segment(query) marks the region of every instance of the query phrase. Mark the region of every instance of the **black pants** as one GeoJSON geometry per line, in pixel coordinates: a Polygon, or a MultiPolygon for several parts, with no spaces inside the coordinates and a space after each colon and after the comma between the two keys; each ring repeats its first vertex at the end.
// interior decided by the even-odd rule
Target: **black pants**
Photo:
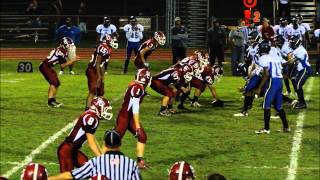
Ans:
{"type": "Polygon", "coordinates": [[[209,50],[210,64],[213,65],[215,64],[216,57],[218,59],[218,63],[221,67],[222,66],[222,62],[224,62],[224,46],[219,44],[213,44],[215,45],[210,45],[209,50]]]}
{"type": "Polygon", "coordinates": [[[186,56],[186,48],[180,47],[172,47],[173,61],[172,60],[173,64],[175,64],[180,60],[184,59],[186,56]]]}

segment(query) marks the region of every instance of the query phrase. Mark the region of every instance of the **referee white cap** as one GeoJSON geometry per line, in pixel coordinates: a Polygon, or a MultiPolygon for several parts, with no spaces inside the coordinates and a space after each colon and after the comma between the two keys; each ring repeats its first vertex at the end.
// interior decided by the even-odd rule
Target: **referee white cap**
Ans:
{"type": "Polygon", "coordinates": [[[110,129],[112,130],[107,130],[105,133],[104,138],[105,144],[107,147],[111,147],[111,148],[120,146],[121,144],[121,137],[118,132],[114,131],[116,130],[110,129]]]}

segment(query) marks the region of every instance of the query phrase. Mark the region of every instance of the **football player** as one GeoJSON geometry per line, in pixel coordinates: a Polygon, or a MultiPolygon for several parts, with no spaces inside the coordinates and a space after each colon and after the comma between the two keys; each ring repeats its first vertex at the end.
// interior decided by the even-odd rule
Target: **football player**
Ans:
{"type": "Polygon", "coordinates": [[[297,14],[295,17],[296,17],[297,20],[298,18],[298,24],[304,28],[305,30],[305,35],[303,41],[303,45],[306,49],[307,47],[307,41],[309,45],[311,42],[309,35],[309,33],[311,29],[309,24],[308,23],[304,23],[303,20],[303,16],[301,14],[297,14]]]}
{"type": "Polygon", "coordinates": [[[128,69],[129,62],[131,57],[132,51],[134,51],[136,57],[136,54],[137,56],[139,50],[140,40],[142,40],[143,36],[144,27],[140,24],[137,21],[136,17],[134,16],[130,16],[129,19],[129,24],[126,24],[123,29],[126,35],[127,41],[127,54],[124,66],[124,70],[123,73],[126,74],[128,69]]]}
{"type": "Polygon", "coordinates": [[[195,175],[195,171],[193,167],[188,163],[184,161],[178,161],[180,162],[175,162],[171,167],[169,173],[169,180],[194,180],[196,176],[195,175]]]}
{"type": "Polygon", "coordinates": [[[308,54],[306,50],[302,45],[302,40],[298,37],[300,36],[292,36],[289,40],[289,44],[291,49],[293,49],[292,53],[289,54],[288,57],[290,63],[296,63],[297,65],[297,72],[295,76],[295,90],[297,94],[298,98],[298,103],[294,104],[294,108],[298,109],[307,108],[306,103],[304,97],[303,86],[308,78],[312,73],[312,70],[309,62],[309,58],[308,54]]]}
{"type": "Polygon", "coordinates": [[[137,55],[134,60],[134,63],[138,70],[139,69],[146,67],[149,68],[149,64],[146,61],[147,59],[158,46],[159,45],[163,46],[165,44],[166,40],[166,38],[163,32],[159,31],[157,31],[156,33],[155,31],[153,38],[149,39],[140,45],[137,55]]]}
{"type": "Polygon", "coordinates": [[[124,136],[127,129],[138,139],[137,146],[136,145],[137,151],[137,160],[139,168],[143,169],[147,167],[143,158],[144,154],[145,144],[147,140],[147,136],[141,123],[139,113],[140,109],[140,105],[145,95],[145,91],[146,87],[150,84],[151,76],[150,72],[147,68],[138,69],[138,70],[134,81],[130,83],[125,94],[123,103],[120,111],[117,118],[115,130],[119,133],[122,138],[124,136]]]}
{"type": "Polygon", "coordinates": [[[289,24],[288,23],[286,19],[284,18],[280,18],[279,23],[279,25],[275,25],[273,28],[276,34],[276,36],[281,36],[287,41],[290,36],[292,35],[293,31],[292,27],[287,25],[289,24]]]}
{"type": "Polygon", "coordinates": [[[190,91],[189,83],[191,80],[193,75],[193,71],[192,67],[188,64],[185,64],[177,68],[173,67],[169,68],[153,76],[152,79],[150,87],[155,91],[164,96],[161,103],[161,107],[159,113],[160,116],[169,116],[176,112],[173,108],[173,102],[179,89],[180,90],[184,93],[186,93],[190,91]]]}
{"type": "Polygon", "coordinates": [[[63,105],[63,104],[56,101],[56,96],[60,82],[58,78],[57,74],[53,68],[54,65],[59,64],[61,68],[64,68],[73,64],[80,58],[76,56],[75,51],[75,46],[71,38],[65,37],[63,37],[60,41],[59,46],[50,52],[49,56],[47,56],[45,60],[40,64],[39,69],[42,74],[47,81],[49,82],[48,99],[48,107],[59,107],[63,105]],[[66,60],[69,59],[68,61],[66,60]]]}
{"type": "Polygon", "coordinates": [[[103,119],[110,120],[113,115],[111,112],[112,108],[110,105],[108,100],[102,97],[97,97],[92,100],[90,108],[86,111],[81,114],[72,130],[69,135],[59,147],[57,152],[60,166],[60,172],[71,171],[75,167],[79,167],[86,163],[88,160],[87,156],[83,152],[79,151],[83,144],[87,141],[89,147],[93,153],[97,156],[101,155],[102,151],[94,135],[98,127],[100,120],[103,119]]]}
{"type": "Polygon", "coordinates": [[[271,113],[270,109],[272,104],[278,113],[281,119],[283,125],[282,132],[290,132],[287,121],[285,112],[282,108],[282,63],[280,58],[276,58],[272,55],[269,54],[271,49],[271,43],[265,39],[263,42],[259,44],[259,52],[260,56],[259,61],[260,66],[263,67],[262,79],[255,91],[256,94],[260,94],[264,85],[268,82],[268,87],[264,96],[264,101],[263,105],[264,113],[264,128],[260,130],[254,131],[258,134],[270,134],[270,121],[271,113]]]}
{"type": "Polygon", "coordinates": [[[85,109],[87,110],[94,96],[103,96],[104,94],[104,74],[105,68],[104,64],[108,62],[110,59],[112,52],[112,48],[117,50],[118,46],[118,45],[116,37],[113,37],[107,34],[105,34],[101,44],[97,45],[92,55],[92,57],[89,63],[86,71],[86,75],[88,80],[88,86],[89,92],[87,98],[86,107],[85,109]]]}
{"type": "Polygon", "coordinates": [[[305,33],[306,32],[304,27],[300,25],[299,26],[298,19],[295,17],[292,18],[292,23],[289,25],[292,29],[292,36],[297,36],[302,40],[304,39],[305,33]]]}

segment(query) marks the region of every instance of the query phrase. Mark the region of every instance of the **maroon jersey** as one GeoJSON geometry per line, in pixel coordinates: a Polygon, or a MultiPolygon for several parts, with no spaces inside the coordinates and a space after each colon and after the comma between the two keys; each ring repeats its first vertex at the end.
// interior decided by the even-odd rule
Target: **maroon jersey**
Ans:
{"type": "Polygon", "coordinates": [[[68,55],[66,50],[65,49],[61,47],[58,47],[56,48],[50,52],[49,56],[47,56],[45,60],[41,63],[43,63],[49,66],[50,67],[51,67],[57,64],[62,64],[66,62],[66,59],[68,55]]]}
{"type": "Polygon", "coordinates": [[[214,80],[212,68],[210,65],[208,65],[204,67],[204,69],[200,75],[196,76],[196,78],[197,78],[203,82],[203,83],[211,85],[213,84],[214,80]]]}
{"type": "Polygon", "coordinates": [[[152,77],[152,79],[157,80],[159,80],[163,82],[163,84],[167,85],[174,84],[179,84],[184,83],[181,81],[183,81],[179,74],[177,68],[172,67],[165,70],[164,70],[157,74],[152,77]]]}
{"type": "Polygon", "coordinates": [[[87,110],[79,117],[77,122],[76,124],[69,135],[65,140],[65,142],[70,143],[72,143],[74,148],[80,148],[87,139],[86,137],[86,133],[94,134],[99,124],[99,119],[95,112],[91,110],[87,110]]]}
{"type": "Polygon", "coordinates": [[[102,67],[104,63],[109,61],[109,60],[111,56],[112,50],[107,44],[103,43],[102,43],[98,45],[97,45],[95,49],[93,55],[92,53],[92,57],[89,63],[89,66],[94,67],[96,67],[97,63],[97,57],[100,56],[102,57],[101,65],[102,67]]]}
{"type": "Polygon", "coordinates": [[[140,105],[142,101],[145,94],[143,85],[139,84],[135,82],[131,82],[128,87],[123,100],[121,112],[122,113],[128,114],[134,112],[134,113],[138,113],[139,111],[139,103],[140,105]]]}
{"type": "MultiPolygon", "coordinates": [[[[157,46],[156,42],[155,44],[153,39],[148,39],[148,40],[141,44],[139,48],[139,52],[146,48],[146,47],[150,48],[144,53],[144,59],[148,59],[146,58],[151,55],[154,50],[155,50],[157,46]]],[[[141,53],[137,54],[139,55],[141,53]]]]}
{"type": "Polygon", "coordinates": [[[195,56],[191,56],[187,57],[182,60],[178,63],[172,66],[177,67],[179,67],[185,64],[187,64],[191,66],[192,66],[193,69],[198,69],[200,68],[200,64],[199,60],[197,60],[195,56]]]}

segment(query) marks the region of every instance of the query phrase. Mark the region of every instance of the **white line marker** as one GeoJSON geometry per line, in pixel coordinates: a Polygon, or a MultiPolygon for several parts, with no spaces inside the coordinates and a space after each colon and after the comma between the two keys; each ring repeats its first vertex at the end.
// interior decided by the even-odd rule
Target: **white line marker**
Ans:
{"type": "MultiPolygon", "coordinates": [[[[22,162],[12,161],[8,161],[6,162],[0,162],[0,164],[17,165],[18,165],[22,162]]],[[[46,166],[47,165],[54,165],[59,166],[59,163],[53,162],[41,162],[39,163],[46,166]]]]}
{"type": "Polygon", "coordinates": [[[39,154],[54,141],[60,136],[71,128],[72,128],[76,120],[72,122],[71,122],[68,124],[63,128],[59,131],[53,135],[51,136],[39,146],[35,149],[28,155],[26,156],[24,160],[20,162],[10,170],[6,172],[3,176],[8,178],[14,173],[27,164],[31,162],[34,157],[38,154],[39,154]]]}
{"type": "MultiPolygon", "coordinates": [[[[288,171],[288,175],[286,179],[287,180],[294,180],[296,177],[298,165],[298,155],[299,153],[302,140],[303,130],[303,125],[305,117],[305,110],[302,111],[298,113],[297,123],[295,132],[293,138],[292,148],[290,156],[290,162],[288,171]]],[[[313,86],[313,82],[314,78],[312,77],[311,76],[307,89],[306,94],[307,94],[305,99],[308,100],[310,99],[310,94],[313,86]]]]}

